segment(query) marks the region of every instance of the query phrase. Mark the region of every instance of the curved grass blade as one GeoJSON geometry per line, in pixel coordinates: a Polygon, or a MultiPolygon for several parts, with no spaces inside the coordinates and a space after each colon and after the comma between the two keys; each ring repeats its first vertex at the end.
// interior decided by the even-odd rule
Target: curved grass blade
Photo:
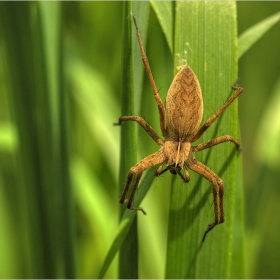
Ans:
{"type": "Polygon", "coordinates": [[[151,5],[153,8],[157,16],[159,22],[165,35],[167,42],[171,52],[173,52],[173,7],[174,3],[171,1],[151,1],[151,5]]]}
{"type": "Polygon", "coordinates": [[[240,59],[246,51],[258,41],[265,33],[277,23],[280,21],[280,12],[277,13],[265,19],[251,27],[240,35],[238,41],[238,55],[240,59]]]}

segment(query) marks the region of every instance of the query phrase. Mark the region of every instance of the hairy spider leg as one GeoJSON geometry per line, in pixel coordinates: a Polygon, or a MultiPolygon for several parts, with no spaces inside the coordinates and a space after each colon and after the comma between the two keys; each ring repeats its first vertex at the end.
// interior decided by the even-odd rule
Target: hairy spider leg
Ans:
{"type": "Polygon", "coordinates": [[[229,135],[225,135],[223,136],[222,136],[212,139],[208,141],[192,147],[192,152],[197,152],[211,147],[222,143],[225,142],[229,141],[235,144],[238,149],[240,146],[240,142],[238,141],[233,137],[229,135]]]}
{"type": "Polygon", "coordinates": [[[146,212],[140,207],[136,207],[132,206],[132,203],[140,180],[142,175],[143,171],[152,167],[158,164],[162,164],[162,163],[167,160],[163,152],[163,148],[160,148],[158,151],[151,155],[150,155],[143,159],[141,161],[131,168],[128,174],[126,184],[121,196],[120,200],[120,204],[127,203],[127,208],[133,210],[139,210],[146,214],[146,212]],[[136,178],[129,197],[130,198],[126,199],[126,196],[131,184],[133,177],[136,173],[136,178]]]}
{"type": "Polygon", "coordinates": [[[201,175],[205,178],[212,183],[213,192],[214,206],[215,221],[211,224],[208,227],[205,232],[203,236],[202,242],[204,241],[207,234],[210,231],[217,225],[224,222],[224,205],[223,200],[224,190],[224,186],[223,182],[210,168],[198,161],[193,157],[192,164],[188,164],[188,167],[195,172],[201,175]]]}
{"type": "MultiPolygon", "coordinates": [[[[129,199],[124,199],[124,203],[127,203],[127,208],[131,210],[135,210],[142,211],[146,216],[146,213],[142,207],[138,207],[132,206],[133,199],[135,195],[137,188],[143,172],[141,169],[137,174],[136,172],[136,177],[135,182],[130,195],[129,199]]],[[[128,182],[130,184],[132,180],[133,174],[134,173],[132,173],[128,175],[127,183],[128,182]]],[[[123,193],[122,197],[123,199],[123,195],[124,195],[123,193]]],[[[121,202],[122,200],[119,202],[121,202]]]]}
{"type": "Polygon", "coordinates": [[[165,138],[167,137],[167,134],[165,126],[165,106],[161,99],[160,95],[158,94],[158,90],[154,80],[148,59],[144,50],[144,49],[139,29],[134,14],[133,16],[132,14],[134,23],[136,30],[137,37],[139,45],[143,63],[149,80],[153,91],[154,97],[158,105],[159,114],[160,120],[160,126],[162,133],[165,138]]]}
{"type": "Polygon", "coordinates": [[[127,121],[135,121],[143,127],[144,129],[151,137],[156,143],[162,146],[164,143],[164,142],[158,135],[154,130],[142,117],[136,116],[122,116],[119,118],[119,122],[114,124],[115,125],[121,125],[122,122],[127,121]]]}
{"type": "Polygon", "coordinates": [[[231,87],[233,88],[231,89],[236,90],[236,91],[228,101],[212,116],[204,123],[193,137],[190,142],[194,142],[200,138],[203,134],[210,126],[223,112],[243,91],[243,88],[239,87],[236,87],[235,85],[231,87]]]}

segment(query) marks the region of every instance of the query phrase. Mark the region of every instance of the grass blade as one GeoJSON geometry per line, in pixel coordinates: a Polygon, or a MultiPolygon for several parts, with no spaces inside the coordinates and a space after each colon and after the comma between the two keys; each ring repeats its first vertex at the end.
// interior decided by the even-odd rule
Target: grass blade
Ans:
{"type": "Polygon", "coordinates": [[[267,18],[256,24],[244,32],[239,36],[238,45],[238,54],[239,58],[241,58],[247,50],[257,42],[265,33],[277,23],[280,21],[280,12],[277,13],[267,18]]]}
{"type": "Polygon", "coordinates": [[[67,102],[64,95],[62,78],[61,25],[60,3],[34,2],[24,2],[20,3],[10,2],[1,3],[1,17],[5,42],[10,94],[10,102],[14,117],[18,135],[19,143],[18,155],[19,161],[19,177],[18,188],[20,209],[24,209],[21,218],[24,249],[26,265],[25,270],[27,275],[21,278],[75,278],[74,244],[73,237],[74,233],[73,204],[69,174],[68,136],[66,112],[67,108],[67,102]]]}
{"type": "MultiPolygon", "coordinates": [[[[122,116],[127,115],[134,115],[134,97],[133,74],[133,58],[131,32],[131,21],[129,16],[123,16],[124,26],[124,34],[123,70],[122,93],[122,116]]],[[[138,272],[138,265],[136,261],[138,253],[137,219],[135,219],[132,227],[130,227],[124,242],[127,243],[127,246],[121,245],[119,257],[119,278],[137,278],[138,272]]],[[[136,161],[136,132],[134,123],[127,122],[121,125],[121,144],[120,165],[119,186],[120,194],[123,188],[123,184],[126,180],[127,173],[129,169],[136,161]]],[[[129,15],[131,11],[131,2],[124,2],[123,7],[124,7],[123,11],[124,15],[129,15]]],[[[124,213],[124,207],[121,205],[121,213],[124,213]]]]}
{"type": "Polygon", "coordinates": [[[151,1],[151,5],[153,8],[156,14],[166,38],[169,47],[171,52],[173,52],[173,6],[173,2],[171,1],[163,1],[165,2],[159,1],[151,1]]]}
{"type": "MultiPolygon", "coordinates": [[[[233,232],[234,224],[236,180],[236,176],[241,176],[240,165],[237,171],[237,161],[241,161],[234,147],[227,143],[218,146],[196,155],[199,160],[208,166],[224,180],[225,188],[226,222],[211,231],[202,245],[201,241],[203,234],[208,224],[212,222],[213,218],[212,196],[210,183],[196,174],[190,173],[191,180],[188,186],[183,186],[179,178],[175,178],[172,186],[170,210],[166,268],[166,278],[221,278],[236,277],[231,274],[233,232]]],[[[232,93],[230,88],[237,76],[237,50],[236,27],[236,11],[234,2],[177,2],[175,9],[175,34],[174,53],[179,54],[181,58],[186,60],[198,76],[202,90],[204,101],[204,121],[212,115],[214,111],[219,109],[232,93]]],[[[224,134],[231,134],[238,138],[237,105],[235,101],[223,114],[217,123],[213,124],[200,141],[202,142],[224,134]]],[[[241,257],[240,267],[244,265],[241,257]]],[[[243,249],[238,253],[243,256],[243,249]]],[[[240,184],[237,191],[241,191],[240,184]]],[[[238,225],[242,228],[243,222],[238,225]]]]}
{"type": "MultiPolygon", "coordinates": [[[[139,77],[138,73],[140,68],[134,68],[134,58],[138,55],[139,51],[137,47],[137,54],[135,54],[136,50],[135,45],[132,41],[132,34],[135,34],[134,26],[132,26],[131,13],[133,12],[137,13],[140,18],[147,18],[147,7],[142,9],[143,6],[133,6],[131,2],[124,2],[124,11],[123,9],[124,17],[124,39],[123,44],[124,48],[123,57],[123,71],[122,94],[122,116],[135,114],[134,105],[135,100],[134,95],[134,81],[139,77]]],[[[136,217],[132,222],[132,226],[127,228],[128,232],[120,251],[119,258],[119,278],[138,278],[138,246],[137,223],[137,217],[136,217]]],[[[136,136],[135,123],[123,123],[121,129],[121,155],[119,183],[120,192],[122,191],[127,174],[130,168],[137,163],[136,150],[136,136]]],[[[141,77],[137,83],[139,88],[141,81],[141,77]]],[[[125,206],[121,206],[122,214],[125,206]]]]}

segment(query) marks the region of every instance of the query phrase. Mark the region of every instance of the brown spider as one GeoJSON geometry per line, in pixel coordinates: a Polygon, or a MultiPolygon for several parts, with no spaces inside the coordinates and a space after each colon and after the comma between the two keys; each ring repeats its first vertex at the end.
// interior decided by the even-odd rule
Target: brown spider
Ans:
{"type": "Polygon", "coordinates": [[[156,165],[160,165],[155,172],[155,176],[159,176],[168,170],[173,174],[179,174],[184,182],[189,182],[190,178],[187,168],[188,168],[201,175],[212,183],[213,192],[215,221],[209,225],[204,234],[202,241],[204,241],[207,233],[217,225],[224,222],[224,205],[223,201],[224,191],[224,185],[222,180],[208,167],[200,162],[195,158],[194,153],[227,141],[232,141],[238,148],[240,144],[235,138],[229,135],[221,136],[193,147],[191,144],[200,138],[209,127],[221,114],[244,90],[240,87],[232,86],[232,89],[236,90],[233,96],[211,117],[199,128],[202,119],[203,111],[203,102],[201,90],[198,79],[190,67],[186,65],[180,67],[180,70],[174,78],[167,94],[166,100],[166,104],[164,105],[159,95],[143,46],[137,23],[135,17],[133,17],[143,62],[146,71],[153,90],[153,93],[158,106],[160,121],[160,127],[165,140],[162,140],[148,123],[142,118],[138,116],[123,116],[119,118],[118,126],[125,121],[135,121],[141,125],[156,143],[160,145],[160,149],[156,152],[148,156],[131,168],[128,174],[126,184],[120,199],[120,204],[127,203],[127,208],[134,210],[139,210],[146,214],[144,210],[140,207],[136,207],[132,205],[135,194],[143,171],[156,165]],[[129,198],[126,197],[128,191],[134,175],[137,175],[131,192],[129,198]],[[181,174],[181,169],[184,169],[184,175],[181,174]],[[163,169],[165,163],[167,167],[163,169]]]}

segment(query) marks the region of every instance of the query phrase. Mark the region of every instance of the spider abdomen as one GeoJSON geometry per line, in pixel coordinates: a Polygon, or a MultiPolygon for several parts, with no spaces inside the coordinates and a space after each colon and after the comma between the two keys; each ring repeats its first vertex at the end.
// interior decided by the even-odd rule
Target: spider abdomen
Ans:
{"type": "Polygon", "coordinates": [[[181,141],[185,141],[191,139],[198,129],[202,119],[203,111],[203,102],[201,90],[198,79],[195,74],[189,66],[183,66],[174,78],[168,92],[166,99],[166,121],[165,126],[168,136],[169,140],[181,141]]]}

